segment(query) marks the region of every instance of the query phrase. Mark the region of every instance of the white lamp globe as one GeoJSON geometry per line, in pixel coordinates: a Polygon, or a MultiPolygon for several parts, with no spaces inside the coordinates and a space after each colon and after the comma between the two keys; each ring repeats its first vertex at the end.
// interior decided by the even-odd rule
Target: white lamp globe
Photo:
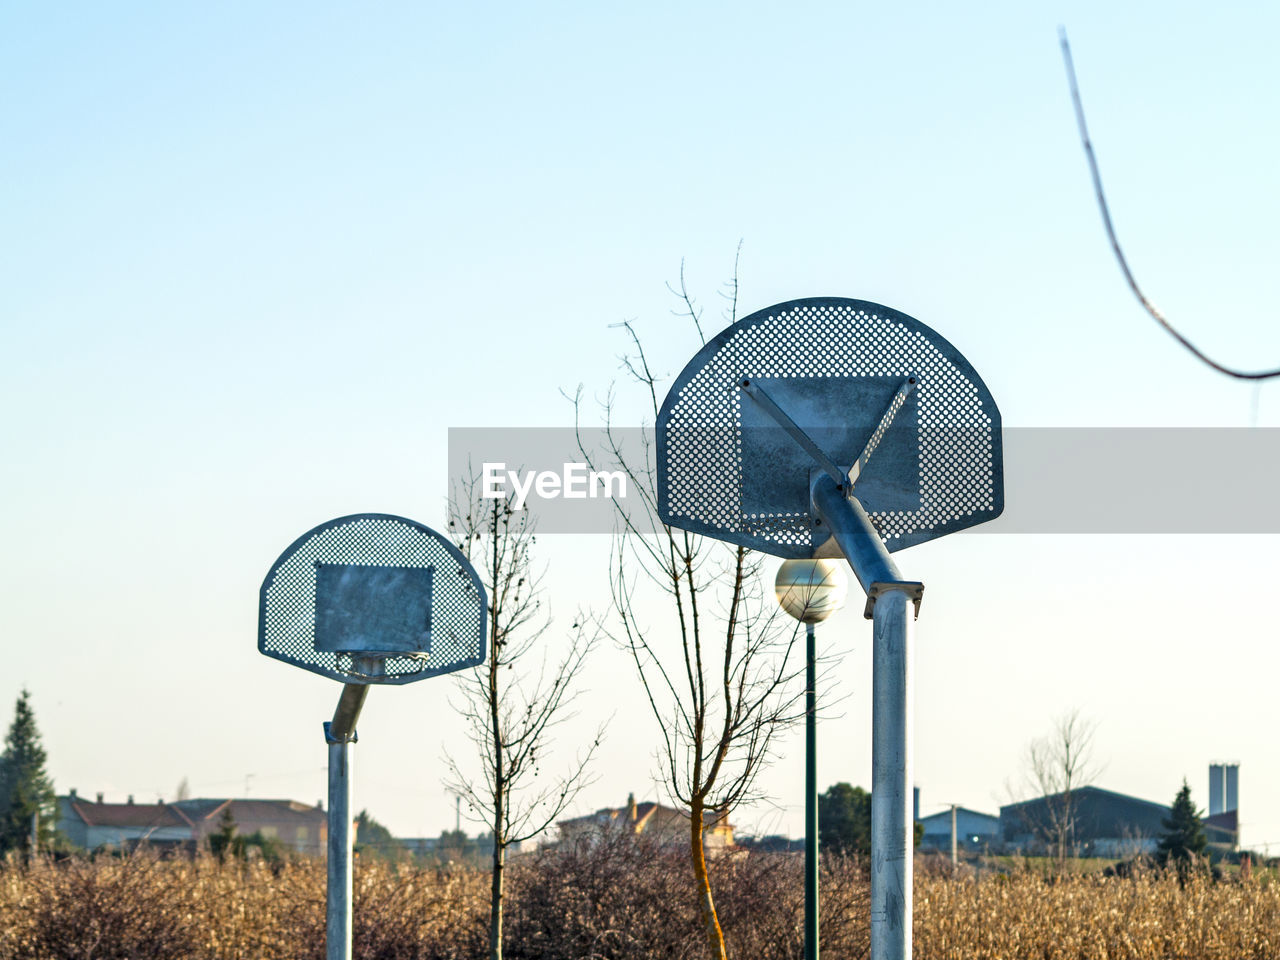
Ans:
{"type": "Polygon", "coordinates": [[[819,623],[843,606],[847,590],[847,579],[839,563],[831,560],[814,559],[810,560],[787,560],[779,568],[775,581],[775,592],[778,602],[789,615],[803,623],[819,623]]]}

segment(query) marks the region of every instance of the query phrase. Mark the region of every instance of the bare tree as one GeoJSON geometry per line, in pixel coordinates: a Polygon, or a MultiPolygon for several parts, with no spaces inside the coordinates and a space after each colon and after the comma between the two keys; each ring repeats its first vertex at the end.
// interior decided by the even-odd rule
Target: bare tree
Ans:
{"type": "Polygon", "coordinates": [[[1078,790],[1092,782],[1100,771],[1093,757],[1093,742],[1097,724],[1082,717],[1078,709],[1071,709],[1056,718],[1051,733],[1030,742],[1026,755],[1026,786],[1038,794],[1038,798],[1022,804],[1024,822],[1053,852],[1061,869],[1075,848],[1078,813],[1078,790]]]}
{"type": "Polygon", "coordinates": [[[567,651],[557,662],[535,651],[551,634],[551,620],[542,603],[541,574],[530,555],[535,535],[528,513],[515,510],[507,498],[480,498],[478,478],[472,475],[465,490],[455,490],[450,506],[450,530],[455,542],[479,572],[489,598],[488,621],[489,653],[486,663],[462,678],[460,712],[466,721],[468,735],[482,759],[482,779],[469,778],[451,755],[445,755],[451,776],[448,785],[493,832],[489,946],[490,960],[501,960],[503,949],[504,879],[507,848],[533,838],[548,828],[589,782],[588,767],[601,738],[602,727],[563,775],[542,779],[540,766],[553,733],[574,717],[573,704],[578,695],[574,682],[599,635],[580,614],[570,628],[567,651]]]}
{"type": "MultiPolygon", "coordinates": [[[[804,715],[798,707],[797,669],[792,666],[799,631],[796,622],[780,616],[771,591],[762,590],[758,555],[664,525],[657,513],[656,460],[646,433],[640,449],[626,449],[613,423],[613,395],[604,401],[604,450],[590,450],[579,429],[580,450],[592,469],[621,469],[628,479],[628,506],[620,508],[610,567],[611,596],[617,623],[609,632],[632,657],[661,736],[661,765],[667,791],[689,814],[689,854],[709,958],[724,960],[727,955],[707,869],[706,833],[745,801],[759,797],[755,786],[779,730],[804,715]],[[650,604],[647,589],[655,587],[667,602],[650,604]]],[[[622,367],[645,393],[651,415],[656,418],[661,403],[658,382],[632,323],[622,323],[630,340],[622,367]]],[[[701,312],[686,289],[683,267],[678,291],[682,310],[702,339],[701,312]]],[[[736,270],[728,289],[727,320],[734,320],[738,285],[736,270]]],[[[581,389],[574,401],[581,427],[581,389]]]]}

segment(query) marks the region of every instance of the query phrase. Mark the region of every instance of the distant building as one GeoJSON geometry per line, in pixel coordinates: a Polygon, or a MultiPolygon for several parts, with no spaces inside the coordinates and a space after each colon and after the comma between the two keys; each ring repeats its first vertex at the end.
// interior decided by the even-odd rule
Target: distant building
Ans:
{"type": "MultiPolygon", "coordinates": [[[[615,808],[603,808],[591,814],[558,822],[561,843],[567,843],[596,840],[616,831],[637,836],[642,835],[659,843],[675,845],[687,843],[690,833],[690,819],[686,812],[654,802],[637,803],[634,793],[629,795],[626,806],[615,808]]],[[[704,846],[710,852],[734,847],[734,828],[729,822],[725,811],[708,811],[704,831],[704,846]]]]}
{"type": "Polygon", "coordinates": [[[1239,831],[1238,810],[1234,809],[1201,818],[1210,844],[1234,850],[1239,849],[1239,831]]]}
{"type": "Polygon", "coordinates": [[[232,799],[195,799],[178,801],[171,805],[182,811],[192,822],[192,835],[197,844],[207,844],[209,836],[218,832],[224,812],[229,810],[237,826],[237,833],[242,836],[259,833],[265,838],[275,839],[284,849],[318,856],[324,854],[327,842],[327,814],[321,807],[288,800],[232,799]]]}
{"type": "Polygon", "coordinates": [[[207,846],[209,836],[219,831],[224,811],[229,810],[235,821],[237,834],[244,836],[256,833],[277,840],[286,850],[315,855],[324,854],[327,837],[327,815],[323,809],[288,800],[212,799],[183,800],[173,803],[137,804],[130,795],[126,803],[106,803],[100,793],[92,803],[72,792],[58,799],[58,828],[72,844],[86,850],[96,850],[106,847],[129,849],[141,844],[192,851],[207,846]]]}
{"type": "MultiPolygon", "coordinates": [[[[1169,806],[1086,785],[1071,792],[1071,827],[1066,840],[1070,856],[1128,857],[1140,854],[1154,854],[1165,829],[1163,823],[1172,813],[1169,806]]],[[[1044,854],[1052,851],[1052,822],[1063,808],[1064,794],[1056,794],[1002,807],[1000,813],[1000,834],[1006,849],[1031,854],[1044,854]]],[[[1205,830],[1210,843],[1232,845],[1235,841],[1235,833],[1210,820],[1204,820],[1205,830]]]]}
{"type": "Polygon", "coordinates": [[[752,853],[800,853],[804,851],[805,843],[804,838],[793,838],[778,834],[773,834],[762,836],[744,836],[736,838],[736,844],[743,849],[752,853]]]}
{"type": "MultiPolygon", "coordinates": [[[[415,857],[430,859],[450,859],[457,858],[487,861],[492,857],[494,842],[493,834],[486,832],[473,837],[462,834],[448,834],[443,836],[420,838],[395,838],[391,843],[415,857]]],[[[506,849],[509,855],[537,851],[537,841],[527,840],[520,843],[509,844],[506,849]]]]}
{"type": "Polygon", "coordinates": [[[435,856],[440,847],[440,837],[427,837],[425,838],[397,838],[397,842],[412,856],[420,858],[429,858],[435,856]]]}
{"type": "Polygon", "coordinates": [[[66,796],[58,797],[58,830],[74,845],[86,850],[95,850],[107,847],[118,849],[131,849],[142,843],[163,847],[193,849],[193,822],[174,806],[162,803],[138,805],[130,795],[126,803],[106,803],[99,793],[96,802],[85,801],[73,790],[66,796]]]}
{"type": "Polygon", "coordinates": [[[1000,813],[1001,835],[1007,849],[1028,854],[1045,854],[1053,852],[1055,842],[1053,823],[1063,817],[1069,801],[1070,825],[1066,840],[1069,856],[1120,857],[1154,853],[1163,829],[1162,821],[1172,812],[1168,806],[1087,785],[1072,791],[1070,795],[1060,793],[1002,807],[1000,813]]]}
{"type": "MultiPolygon", "coordinates": [[[[1000,817],[957,806],[956,812],[957,851],[981,852],[1000,842],[1000,817]]],[[[919,820],[924,828],[920,849],[949,851],[951,846],[952,816],[949,808],[919,820]]]]}

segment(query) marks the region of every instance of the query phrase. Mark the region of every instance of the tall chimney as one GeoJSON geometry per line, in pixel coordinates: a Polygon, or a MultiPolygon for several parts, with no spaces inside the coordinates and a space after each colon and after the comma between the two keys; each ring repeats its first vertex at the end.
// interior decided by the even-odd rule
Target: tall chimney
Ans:
{"type": "Polygon", "coordinates": [[[1224,803],[1223,812],[1229,812],[1238,810],[1238,778],[1239,764],[1228,764],[1224,766],[1225,776],[1224,803]]]}
{"type": "Polygon", "coordinates": [[[103,792],[98,792],[96,796],[96,802],[101,805],[104,801],[104,796],[103,792]]]}
{"type": "Polygon", "coordinates": [[[637,807],[634,792],[630,792],[628,796],[627,807],[629,820],[634,823],[638,817],[637,807]]]}

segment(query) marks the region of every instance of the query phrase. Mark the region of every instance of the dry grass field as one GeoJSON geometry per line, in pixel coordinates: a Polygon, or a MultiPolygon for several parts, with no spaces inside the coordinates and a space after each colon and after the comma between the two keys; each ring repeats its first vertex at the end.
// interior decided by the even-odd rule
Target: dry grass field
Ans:
{"type": "MultiPolygon", "coordinates": [[[[306,960],[323,957],[323,864],[162,860],[145,855],[0,867],[0,956],[6,960],[240,960],[306,960]]],[[[915,957],[925,960],[1058,960],[1280,958],[1280,883],[1265,875],[1219,881],[1198,875],[1181,887],[1176,878],[1155,873],[1130,879],[1085,875],[1056,879],[1034,872],[953,877],[931,869],[916,877],[915,957]]],[[[700,955],[685,865],[676,854],[626,847],[545,853],[514,864],[506,952],[512,960],[570,960],[574,958],[686,958],[700,955]]],[[[356,875],[356,956],[368,960],[470,960],[484,956],[487,884],[482,873],[370,862],[361,864],[356,875]]],[[[800,862],[794,857],[772,854],[716,863],[715,885],[732,957],[753,960],[798,960],[802,955],[800,862]]],[[[833,960],[867,956],[868,887],[864,864],[835,858],[824,865],[823,954],[833,960]]]]}

